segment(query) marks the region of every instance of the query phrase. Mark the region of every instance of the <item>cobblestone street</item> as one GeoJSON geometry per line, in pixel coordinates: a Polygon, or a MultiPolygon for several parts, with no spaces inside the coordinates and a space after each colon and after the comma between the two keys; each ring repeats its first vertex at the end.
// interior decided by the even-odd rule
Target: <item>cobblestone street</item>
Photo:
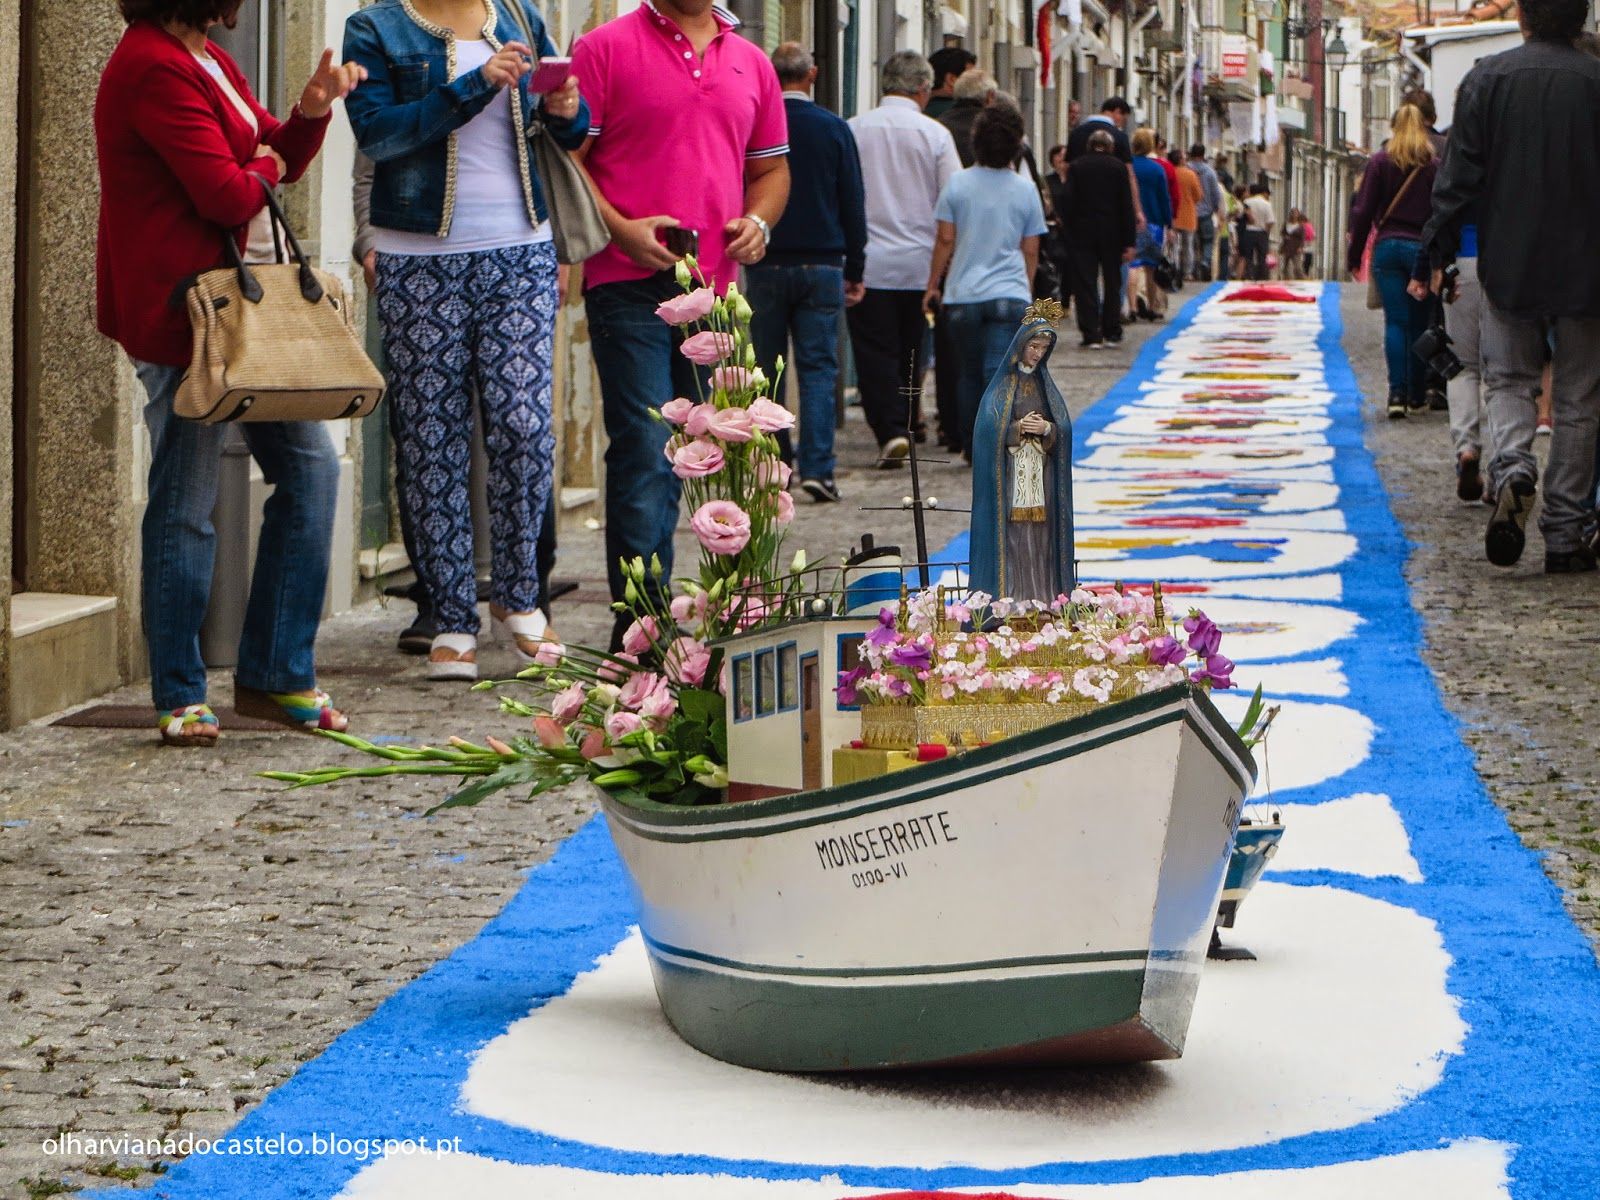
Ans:
{"type": "MultiPolygon", "coordinates": [[[[104,1156],[45,1155],[43,1141],[64,1130],[86,1137],[216,1135],[395,991],[469,938],[514,894],[524,875],[594,811],[590,797],[575,791],[421,818],[442,793],[440,785],[397,780],[291,793],[256,777],[258,771],[328,761],[347,753],[304,736],[229,732],[215,752],[160,749],[152,731],[60,729],[40,722],[0,737],[0,1197],[40,1196],[123,1180],[148,1183],[160,1163],[116,1164],[104,1156]]],[[[1588,715],[1597,684],[1594,576],[1545,576],[1536,534],[1519,568],[1499,572],[1482,561],[1485,509],[1456,501],[1444,413],[1385,421],[1379,320],[1363,306],[1364,288],[1344,288],[1345,347],[1369,398],[1367,434],[1397,515],[1414,546],[1407,573],[1426,632],[1429,660],[1488,786],[1527,845],[1538,851],[1590,941],[1600,940],[1600,842],[1594,805],[1600,732],[1588,715]]],[[[411,609],[370,605],[327,623],[319,647],[324,682],[362,735],[439,741],[453,731],[473,737],[505,728],[491,696],[424,681],[420,661],[395,654],[392,643],[411,609]]],[[[869,530],[881,541],[910,545],[909,519],[860,509],[897,503],[910,487],[906,473],[873,470],[871,441],[855,412],[841,439],[841,505],[801,504],[789,543],[815,562],[835,559],[869,530]]],[[[557,606],[556,627],[568,642],[601,641],[608,627],[600,531],[566,530],[557,576],[580,581],[580,590],[557,606]]],[[[1087,353],[1065,329],[1052,366],[1075,413],[1096,400],[1126,371],[1139,345],[1165,327],[1140,324],[1119,351],[1087,353]]],[[[964,507],[969,484],[960,463],[927,465],[923,491],[964,507]]],[[[960,516],[930,516],[930,541],[937,547],[960,529],[960,516]]],[[[485,653],[486,675],[513,671],[511,656],[498,648],[485,653]]],[[[692,562],[694,540],[680,535],[680,567],[692,562]]],[[[143,704],[142,686],[106,699],[143,704]]]]}

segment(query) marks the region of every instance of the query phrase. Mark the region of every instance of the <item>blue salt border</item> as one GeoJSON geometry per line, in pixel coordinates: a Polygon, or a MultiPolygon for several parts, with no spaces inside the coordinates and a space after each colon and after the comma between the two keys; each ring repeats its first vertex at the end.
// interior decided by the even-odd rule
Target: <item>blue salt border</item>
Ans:
{"type": "MultiPolygon", "coordinates": [[[[272,1094],[233,1131],[240,1138],[327,1136],[461,1139],[462,1150],[518,1163],[559,1165],[621,1175],[707,1172],[786,1180],[836,1174],[848,1185],[900,1189],[1029,1183],[1117,1183],[1158,1177],[1317,1166],[1437,1147],[1464,1138],[1488,1138],[1514,1145],[1512,1195],[1519,1200],[1591,1200],[1600,1195],[1600,968],[1533,855],[1522,847],[1474,774],[1472,759],[1420,656],[1421,629],[1401,573],[1409,546],[1392,516],[1372,458],[1362,443],[1363,403],[1342,347],[1338,291],[1323,293],[1321,346],[1334,405],[1335,476],[1359,553],[1342,567],[1343,605],[1366,618],[1360,631],[1337,646],[1353,688],[1345,703],[1367,714],[1378,728],[1369,759],[1336,779],[1274,799],[1312,804],[1363,791],[1389,794],[1406,825],[1425,883],[1311,872],[1277,877],[1296,884],[1336,886],[1412,909],[1437,923],[1454,962],[1448,982],[1471,1029],[1463,1054],[1449,1059],[1440,1083],[1396,1112],[1358,1126],[1235,1151],[1011,1170],[859,1168],[825,1161],[812,1166],[615,1151],[527,1131],[460,1112],[458,1095],[473,1055],[514,1021],[567,990],[576,976],[613,948],[633,921],[626,883],[602,820],[592,820],[570,838],[479,936],[400,991],[272,1094]]],[[[324,1200],[337,1194],[366,1164],[354,1157],[304,1156],[190,1156],[142,1194],[188,1200],[324,1200]]],[[[1129,374],[1077,422],[1078,450],[1131,400],[1208,291],[1144,347],[1129,374]]],[[[616,1113],[617,1124],[651,1119],[642,1113],[616,1113]]],[[[124,1188],[90,1195],[127,1200],[124,1188]]]]}

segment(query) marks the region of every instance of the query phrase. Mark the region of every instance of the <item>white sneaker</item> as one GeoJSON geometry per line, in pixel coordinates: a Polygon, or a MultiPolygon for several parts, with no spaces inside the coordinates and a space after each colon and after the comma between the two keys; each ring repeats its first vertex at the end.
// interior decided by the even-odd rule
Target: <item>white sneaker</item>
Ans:
{"type": "Polygon", "coordinates": [[[904,436],[896,436],[883,445],[878,466],[884,469],[893,469],[901,467],[907,459],[910,453],[910,440],[904,436]]]}

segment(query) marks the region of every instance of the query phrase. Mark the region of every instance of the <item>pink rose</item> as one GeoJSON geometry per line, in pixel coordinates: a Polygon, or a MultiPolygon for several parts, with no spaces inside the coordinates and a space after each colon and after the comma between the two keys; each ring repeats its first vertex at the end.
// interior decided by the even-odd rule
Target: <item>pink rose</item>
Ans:
{"type": "Polygon", "coordinates": [[[619,710],[609,715],[605,721],[605,734],[614,742],[643,728],[645,723],[637,713],[619,710]]]}
{"type": "Polygon", "coordinates": [[[633,676],[623,690],[619,701],[628,710],[637,714],[646,723],[656,729],[663,728],[672,715],[676,712],[677,704],[666,679],[661,675],[649,672],[639,672],[633,676]]]}
{"type": "Polygon", "coordinates": [[[725,460],[722,449],[714,443],[697,437],[686,444],[676,447],[671,454],[674,474],[681,479],[697,479],[713,475],[722,470],[725,460]]]}
{"type": "Polygon", "coordinates": [[[691,637],[680,637],[673,642],[665,655],[664,669],[668,678],[681,686],[698,687],[704,680],[710,661],[710,649],[705,643],[691,637]]]}
{"type": "Polygon", "coordinates": [[[703,319],[711,313],[716,299],[714,291],[706,286],[670,299],[657,306],[656,315],[668,325],[684,325],[703,319]]]}
{"type": "Polygon", "coordinates": [[[754,476],[757,487],[770,487],[787,488],[791,478],[792,471],[789,465],[776,458],[770,457],[763,457],[756,463],[754,476]]]}
{"type": "Polygon", "coordinates": [[[708,433],[724,441],[741,443],[751,441],[754,431],[749,412],[739,406],[715,410],[708,419],[708,433]]]}
{"type": "Polygon", "coordinates": [[[792,495],[786,491],[778,491],[777,496],[777,504],[775,520],[778,525],[786,525],[793,521],[795,513],[795,505],[792,495]]]}
{"type": "Polygon", "coordinates": [[[619,706],[637,712],[642,702],[656,686],[665,686],[665,681],[661,675],[647,671],[639,671],[633,673],[624,685],[618,698],[619,706]]]}
{"type": "Polygon", "coordinates": [[[637,665],[638,657],[630,652],[612,656],[619,661],[606,661],[598,669],[597,674],[603,680],[610,682],[619,682],[629,674],[631,667],[637,665]]]}
{"type": "Polygon", "coordinates": [[[692,595],[685,594],[674,597],[670,603],[670,612],[675,621],[683,625],[697,625],[703,622],[708,608],[708,601],[705,592],[698,592],[692,595]]]}
{"type": "Polygon", "coordinates": [[[581,683],[574,683],[555,695],[551,703],[551,717],[562,726],[570,725],[580,713],[587,698],[587,693],[581,683]]]}
{"type": "Polygon", "coordinates": [[[742,390],[752,387],[756,380],[755,372],[741,366],[722,366],[715,369],[712,373],[710,382],[713,388],[730,392],[742,390]]]}
{"type": "Polygon", "coordinates": [[[663,405],[660,410],[662,417],[674,425],[682,425],[695,405],[688,398],[678,397],[663,405]]]}
{"type": "Polygon", "coordinates": [[[714,406],[708,403],[694,405],[685,417],[684,430],[690,437],[700,437],[705,435],[709,429],[710,419],[717,411],[714,406]]]}
{"type": "Polygon", "coordinates": [[[691,361],[702,366],[711,366],[730,356],[735,348],[732,336],[723,332],[703,331],[686,339],[680,347],[680,353],[691,361]]]}
{"type": "Polygon", "coordinates": [[[542,640],[539,645],[534,656],[534,664],[550,669],[559,666],[565,655],[565,649],[563,644],[549,640],[542,640]]]}
{"type": "Polygon", "coordinates": [[[711,500],[700,506],[691,518],[691,528],[705,549],[714,554],[730,556],[738,554],[749,543],[751,535],[751,523],[749,515],[734,502],[726,500],[711,500]]]}
{"type": "Polygon", "coordinates": [[[760,397],[753,401],[747,409],[755,427],[764,432],[776,432],[793,428],[795,424],[794,415],[781,405],[766,397],[760,397]]]}
{"type": "Polygon", "coordinates": [[[639,620],[635,620],[624,633],[623,648],[628,654],[638,656],[648,651],[660,637],[658,626],[654,617],[646,616],[639,620]]]}

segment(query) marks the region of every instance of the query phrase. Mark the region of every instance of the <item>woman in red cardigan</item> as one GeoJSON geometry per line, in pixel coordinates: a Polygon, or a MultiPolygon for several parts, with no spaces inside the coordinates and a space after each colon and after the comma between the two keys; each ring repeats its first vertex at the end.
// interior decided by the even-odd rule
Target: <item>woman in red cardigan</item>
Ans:
{"type": "MultiPolygon", "coordinates": [[[[152,453],[143,536],[142,602],[158,728],[169,745],[212,745],[220,730],[207,698],[198,634],[209,602],[215,535],[211,522],[226,426],[208,426],[174,417],[171,404],[191,357],[191,329],[177,292],[182,279],[224,263],[223,237],[233,237],[255,262],[273,257],[264,188],[299,179],[320,148],[333,106],[365,77],[359,65],[336,66],[327,51],[288,120],[280,122],[258,103],[234,62],[205,36],[214,23],[231,26],[244,0],[118,0],[128,28],[104,71],[94,111],[101,189],[97,266],[99,329],[126,349],[149,396],[145,412],[152,453]]],[[[348,723],[315,684],[314,643],[326,587],[339,468],[327,428],[316,423],[250,423],[239,426],[273,493],[266,505],[236,670],[236,707],[240,712],[297,725],[343,730],[348,723]]]]}

